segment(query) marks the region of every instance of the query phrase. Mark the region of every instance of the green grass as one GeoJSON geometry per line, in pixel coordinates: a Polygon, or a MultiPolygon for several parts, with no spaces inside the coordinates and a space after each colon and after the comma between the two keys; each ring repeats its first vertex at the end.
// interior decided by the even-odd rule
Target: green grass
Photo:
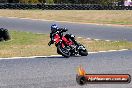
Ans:
{"type": "MultiPolygon", "coordinates": [[[[12,57],[29,56],[33,56],[46,55],[50,55],[57,54],[56,51],[56,47],[53,45],[52,44],[50,48],[48,45],[49,40],[50,42],[49,34],[37,34],[29,32],[12,31],[10,31],[10,34],[12,39],[8,41],[6,41],[0,42],[1,47],[0,48],[0,57],[12,57]]],[[[117,41],[119,42],[113,41],[109,42],[103,41],[99,40],[101,41],[88,40],[84,38],[78,38],[77,41],[83,44],[89,51],[89,52],[92,51],[96,51],[111,50],[115,49],[117,50],[126,48],[124,49],[132,49],[132,42],[122,41],[117,41]]]]}

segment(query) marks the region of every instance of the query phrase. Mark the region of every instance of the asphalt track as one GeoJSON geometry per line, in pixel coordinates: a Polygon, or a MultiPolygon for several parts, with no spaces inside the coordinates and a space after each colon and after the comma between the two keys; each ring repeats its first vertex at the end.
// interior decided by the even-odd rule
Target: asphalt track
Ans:
{"type": "MultiPolygon", "coordinates": [[[[75,79],[77,72],[77,68],[80,64],[85,69],[87,73],[92,74],[92,73],[111,74],[109,73],[115,74],[113,73],[119,74],[123,73],[124,74],[128,74],[132,75],[132,61],[131,56],[132,58],[132,51],[130,50],[126,50],[128,51],[110,52],[102,53],[90,54],[86,57],[72,57],[68,58],[60,57],[52,57],[46,58],[44,57],[28,59],[14,59],[12,60],[8,59],[4,60],[4,59],[0,60],[0,88],[130,88],[132,87],[132,83],[128,84],[89,84],[82,86],[78,85],[75,80],[75,79]]],[[[57,23],[70,28],[70,29],[71,34],[73,32],[75,35],[93,38],[105,39],[114,40],[125,40],[132,41],[132,31],[130,27],[114,27],[106,26],[79,24],[67,23],[57,23]],[[92,33],[91,35],[89,34],[92,33]]],[[[48,33],[50,28],[49,27],[50,23],[51,24],[55,22],[42,21],[24,20],[18,19],[0,18],[0,27],[4,27],[10,29],[20,30],[23,31],[27,31],[43,33],[48,33]]]]}
{"type": "Polygon", "coordinates": [[[50,28],[51,24],[57,23],[59,25],[63,27],[65,27],[69,29],[68,33],[69,32],[82,37],[86,37],[94,39],[112,40],[123,40],[132,41],[132,37],[131,39],[132,33],[132,27],[125,27],[109,26],[100,25],[84,24],[80,24],[60,22],[48,21],[32,20],[26,19],[10,18],[0,17],[0,27],[2,27],[6,28],[10,30],[16,30],[25,31],[44,33],[48,33],[50,32],[50,28]]]}

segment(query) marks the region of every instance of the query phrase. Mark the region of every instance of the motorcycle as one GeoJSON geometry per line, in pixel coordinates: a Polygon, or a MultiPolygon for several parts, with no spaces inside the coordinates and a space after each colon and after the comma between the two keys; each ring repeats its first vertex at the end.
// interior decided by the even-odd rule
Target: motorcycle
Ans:
{"type": "MultiPolygon", "coordinates": [[[[61,30],[63,31],[57,31],[57,32],[54,36],[54,41],[55,45],[57,48],[57,53],[67,58],[69,58],[71,56],[79,55],[83,56],[87,56],[88,54],[88,52],[86,48],[81,44],[77,42],[74,35],[72,34],[65,34],[63,37],[63,32],[67,32],[65,31],[61,30]]],[[[51,45],[51,41],[47,44],[50,46],[51,45]]]]}

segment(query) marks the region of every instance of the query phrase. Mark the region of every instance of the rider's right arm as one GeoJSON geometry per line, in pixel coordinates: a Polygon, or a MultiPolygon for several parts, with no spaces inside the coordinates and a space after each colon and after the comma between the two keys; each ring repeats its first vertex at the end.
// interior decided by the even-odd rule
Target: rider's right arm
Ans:
{"type": "Polygon", "coordinates": [[[50,40],[51,44],[55,43],[54,42],[54,34],[56,33],[50,33],[51,42],[50,40]]]}

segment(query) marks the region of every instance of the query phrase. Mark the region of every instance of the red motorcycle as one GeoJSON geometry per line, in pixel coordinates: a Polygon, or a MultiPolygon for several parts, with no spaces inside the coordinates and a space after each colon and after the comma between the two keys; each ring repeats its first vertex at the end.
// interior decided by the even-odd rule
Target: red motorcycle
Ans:
{"type": "MultiPolygon", "coordinates": [[[[67,32],[65,31],[61,30],[63,31],[57,31],[57,32],[54,36],[54,41],[55,45],[57,48],[57,53],[67,58],[71,56],[79,55],[83,56],[87,56],[88,54],[88,53],[85,47],[81,44],[77,42],[74,35],[72,34],[67,34],[63,36],[63,32],[67,32]]],[[[47,44],[50,46],[51,45],[51,41],[47,44]]]]}

